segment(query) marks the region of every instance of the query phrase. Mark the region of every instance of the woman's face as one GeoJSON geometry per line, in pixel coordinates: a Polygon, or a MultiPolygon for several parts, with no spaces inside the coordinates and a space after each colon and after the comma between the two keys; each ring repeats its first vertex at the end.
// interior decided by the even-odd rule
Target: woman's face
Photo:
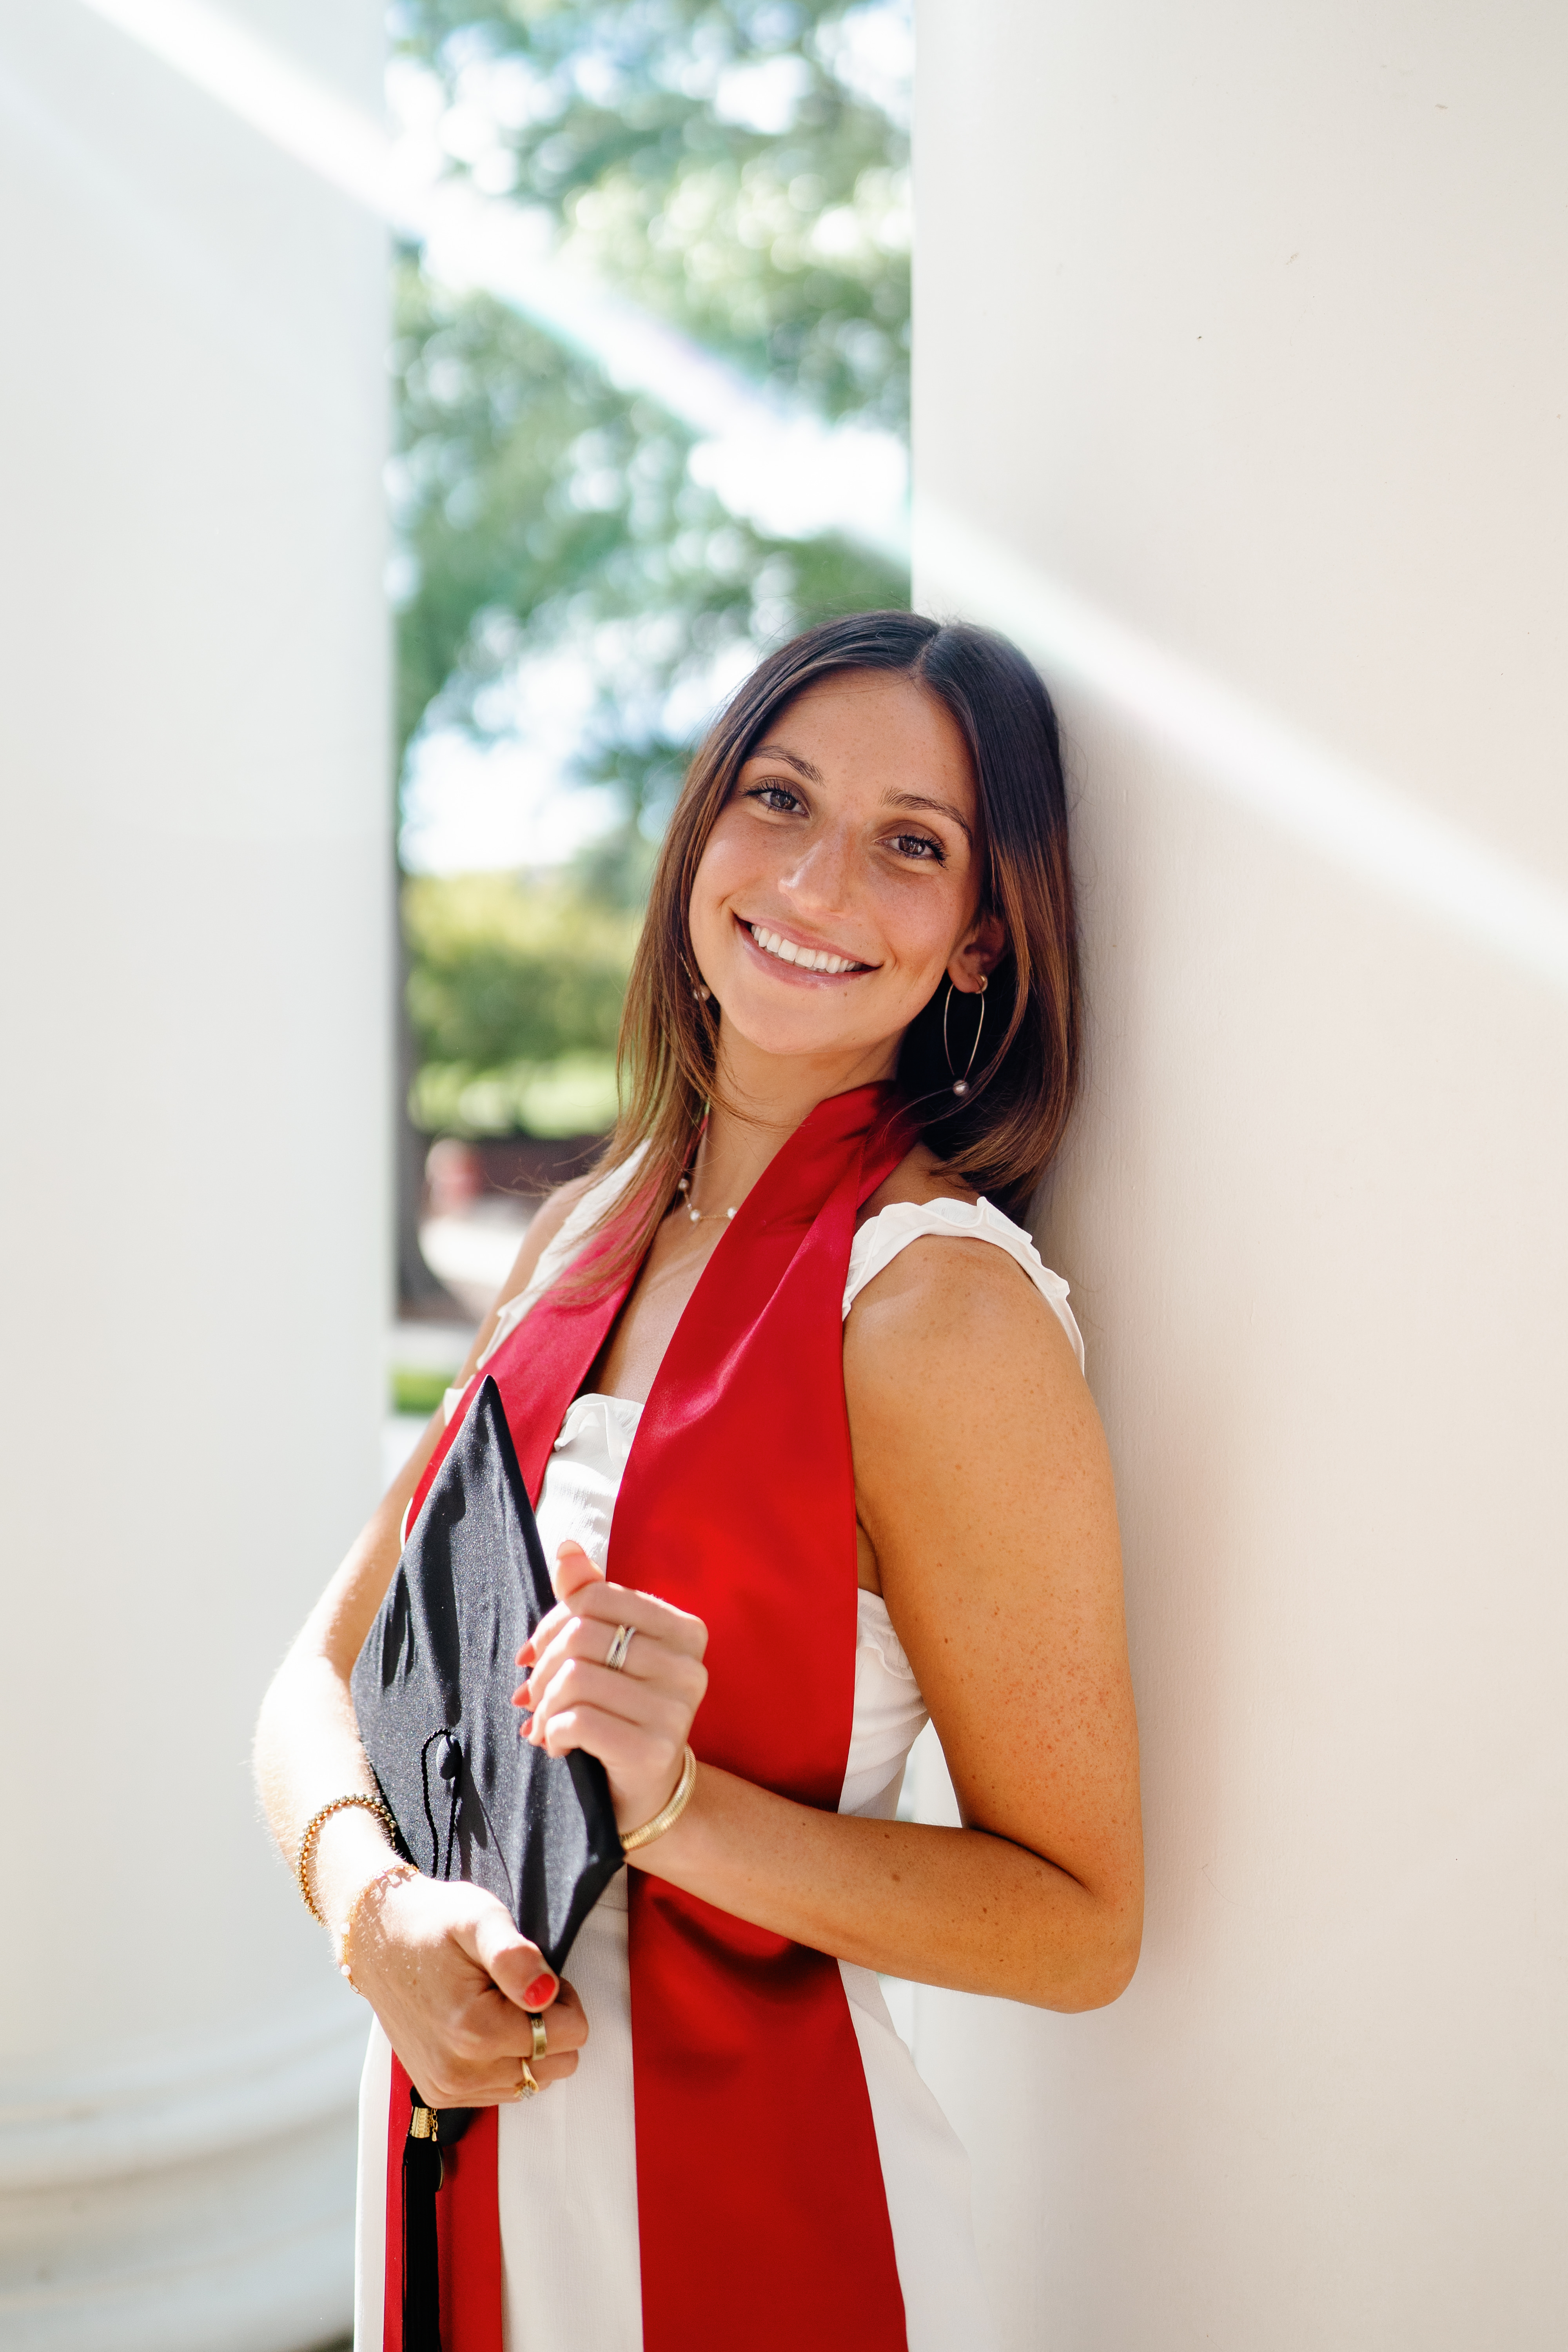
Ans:
{"type": "Polygon", "coordinates": [[[868,1079],[890,1074],[901,1034],[946,976],[973,992],[999,956],[1003,935],[994,916],[977,920],[982,848],[974,783],[963,735],[943,705],[904,676],[850,670],[808,687],[769,724],[763,742],[744,764],[706,846],[693,886],[689,921],[699,970],[721,1009],[724,1040],[731,1055],[741,1040],[764,1055],[843,1057],[868,1079]]]}

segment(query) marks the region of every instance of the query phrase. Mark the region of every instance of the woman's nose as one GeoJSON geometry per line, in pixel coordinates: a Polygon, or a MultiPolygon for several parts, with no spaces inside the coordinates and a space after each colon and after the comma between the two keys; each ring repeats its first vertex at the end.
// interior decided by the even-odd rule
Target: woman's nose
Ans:
{"type": "Polygon", "coordinates": [[[846,905],[851,886],[853,859],[847,836],[836,831],[824,833],[805,846],[789,871],[780,877],[781,887],[800,903],[840,911],[846,905]]]}

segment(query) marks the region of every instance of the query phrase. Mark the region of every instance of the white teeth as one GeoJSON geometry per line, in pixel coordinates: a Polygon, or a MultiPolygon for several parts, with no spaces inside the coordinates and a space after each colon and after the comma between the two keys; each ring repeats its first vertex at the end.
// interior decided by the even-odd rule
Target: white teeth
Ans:
{"type": "Polygon", "coordinates": [[[757,944],[766,951],[802,969],[834,974],[841,973],[855,968],[852,960],[837,956],[824,950],[813,950],[801,947],[759,926],[752,926],[752,934],[757,944]]]}

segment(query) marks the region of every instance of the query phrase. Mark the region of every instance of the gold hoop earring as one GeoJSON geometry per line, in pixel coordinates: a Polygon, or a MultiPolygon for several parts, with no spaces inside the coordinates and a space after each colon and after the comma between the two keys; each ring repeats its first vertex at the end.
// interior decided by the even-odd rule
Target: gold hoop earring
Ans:
{"type": "Polygon", "coordinates": [[[955,1072],[949,1044],[948,1021],[954,985],[950,978],[942,1015],[942,1043],[950,1074],[953,1078],[952,1092],[962,1100],[970,1091],[970,1077],[973,1068],[984,1024],[985,992],[988,980],[983,975],[979,982],[978,993],[981,999],[979,1017],[968,1061],[962,1076],[955,1072]]]}

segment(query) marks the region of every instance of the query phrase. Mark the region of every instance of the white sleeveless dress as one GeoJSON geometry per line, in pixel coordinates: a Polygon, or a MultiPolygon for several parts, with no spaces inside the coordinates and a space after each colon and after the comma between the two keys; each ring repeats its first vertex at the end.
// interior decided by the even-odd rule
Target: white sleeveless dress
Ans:
{"type": "MultiPolygon", "coordinates": [[[[641,2352],[642,2338],[626,1874],[619,1874],[585,1922],[567,1965],[591,2025],[576,2074],[539,2098],[500,2110],[499,2182],[507,2352],[641,2352]]],[[[868,2084],[912,2352],[996,2352],[971,2221],[967,2158],[893,2026],[874,1973],[839,1962],[868,2084]]],[[[854,1721],[839,1812],[885,1820],[895,1816],[908,1756],[929,1715],[883,1601],[864,1590],[858,1594],[854,1721]]],[[[615,1397],[588,1393],[571,1404],[545,1473],[536,1516],[547,1559],[569,1537],[605,1563],[616,1500],[642,1407],[615,1397]]],[[[854,1237],[843,1304],[846,1318],[859,1292],[912,1240],[932,1235],[986,1240],[1005,1249],[1030,1277],[1084,1360],[1064,1280],[1044,1266],[1028,1234],[984,1200],[972,1205],[948,1199],[895,1205],[864,1223],[854,1237]]],[[[355,2352],[382,2352],[389,2044],[373,2023],[361,2097],[355,2352]]],[[[567,1263],[627,1170],[577,1204],[523,1292],[508,1303],[486,1356],[490,1355],[567,1263]]],[[[448,1417],[462,1391],[448,1391],[448,1417]]]]}

